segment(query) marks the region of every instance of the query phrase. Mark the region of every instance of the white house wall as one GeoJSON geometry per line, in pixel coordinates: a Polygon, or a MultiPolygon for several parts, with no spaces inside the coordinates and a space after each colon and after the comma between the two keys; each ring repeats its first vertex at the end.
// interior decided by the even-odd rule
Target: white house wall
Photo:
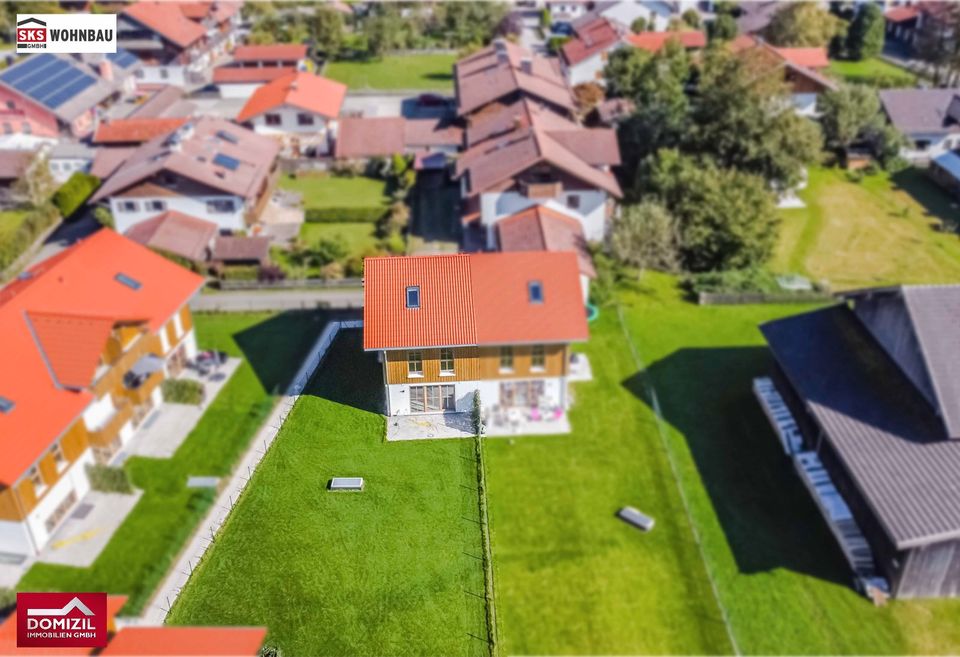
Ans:
{"type": "MultiPolygon", "coordinates": [[[[49,539],[51,534],[47,531],[45,524],[49,516],[54,512],[56,508],[70,493],[75,491],[77,503],[90,491],[90,485],[86,473],[86,465],[93,464],[94,460],[92,450],[88,448],[62,474],[60,478],[46,493],[41,501],[27,516],[25,523],[33,537],[38,549],[42,549],[49,539]]],[[[61,524],[70,514],[66,513],[61,520],[61,524]]]]}
{"type": "MultiPolygon", "coordinates": [[[[449,383],[435,382],[413,385],[455,385],[456,412],[472,412],[474,391],[479,391],[482,408],[490,408],[500,403],[500,382],[516,382],[530,380],[542,381],[544,385],[543,403],[548,406],[563,406],[566,401],[563,394],[565,383],[564,376],[543,378],[466,381],[454,381],[449,383]]],[[[411,384],[387,384],[388,410],[389,415],[410,415],[409,392],[411,384]]]]}
{"type": "Polygon", "coordinates": [[[35,550],[29,535],[26,523],[14,521],[0,521],[0,552],[10,554],[27,555],[34,554],[35,550]]]}
{"type": "Polygon", "coordinates": [[[602,84],[604,83],[602,72],[606,64],[606,60],[604,56],[608,50],[595,54],[588,58],[572,66],[567,67],[566,72],[568,82],[572,87],[583,83],[594,82],[602,84]]]}
{"type": "Polygon", "coordinates": [[[670,9],[665,2],[648,2],[622,1],[613,4],[601,12],[601,15],[609,19],[614,20],[628,27],[638,18],[644,18],[647,22],[647,31],[665,31],[669,23],[670,9]]]}
{"type": "Polygon", "coordinates": [[[244,198],[224,195],[195,197],[180,196],[144,197],[129,198],[113,197],[109,199],[110,209],[114,217],[117,232],[123,233],[132,226],[168,210],[174,210],[215,223],[220,229],[237,231],[246,229],[244,198]],[[233,212],[210,212],[207,208],[207,201],[224,201],[232,200],[235,208],[233,212]],[[134,211],[121,210],[124,201],[132,201],[138,203],[138,209],[134,211]],[[149,210],[151,200],[166,203],[165,210],[149,210]]]}
{"type": "MultiPolygon", "coordinates": [[[[269,111],[255,117],[250,121],[256,133],[266,135],[298,135],[311,136],[310,143],[322,141],[322,153],[329,152],[329,145],[328,122],[323,116],[296,108],[288,107],[280,107],[269,111]],[[314,118],[314,125],[299,126],[297,118],[299,114],[311,114],[314,118]],[[280,119],[280,125],[266,125],[266,114],[279,115],[280,119]]],[[[331,125],[331,130],[335,127],[331,125]]]]}
{"type": "Polygon", "coordinates": [[[221,98],[240,99],[245,99],[250,97],[258,88],[265,83],[260,82],[255,83],[219,83],[218,87],[221,98]]]}
{"type": "Polygon", "coordinates": [[[923,164],[960,146],[960,134],[953,135],[912,133],[906,136],[911,145],[901,150],[901,156],[909,162],[923,164]],[[915,143],[920,141],[927,141],[930,145],[925,149],[918,149],[915,143]]]}
{"type": "Polygon", "coordinates": [[[141,72],[136,77],[137,85],[152,85],[161,84],[182,87],[186,87],[186,75],[187,67],[182,65],[142,65],[141,72]]]}

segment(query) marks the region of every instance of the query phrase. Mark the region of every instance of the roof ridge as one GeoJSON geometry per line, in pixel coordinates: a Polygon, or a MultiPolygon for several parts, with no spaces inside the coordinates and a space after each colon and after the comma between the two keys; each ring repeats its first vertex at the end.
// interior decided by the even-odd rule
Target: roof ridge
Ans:
{"type": "Polygon", "coordinates": [[[904,287],[900,285],[900,291],[911,327],[919,347],[925,374],[932,387],[937,403],[937,414],[941,423],[949,438],[953,438],[949,426],[953,418],[948,418],[945,412],[944,393],[940,386],[938,378],[933,374],[934,370],[931,366],[930,356],[927,341],[922,333],[916,320],[915,309],[911,301],[911,295],[907,294],[904,287]]]}

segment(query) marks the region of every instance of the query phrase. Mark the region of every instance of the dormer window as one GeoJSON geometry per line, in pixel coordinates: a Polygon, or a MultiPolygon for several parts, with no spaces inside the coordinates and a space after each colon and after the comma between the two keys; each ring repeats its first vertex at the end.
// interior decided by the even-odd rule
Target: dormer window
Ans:
{"type": "Polygon", "coordinates": [[[528,299],[531,304],[542,304],[544,301],[543,286],[541,281],[530,281],[528,284],[528,299]]]}
{"type": "Polygon", "coordinates": [[[420,286],[410,286],[406,288],[405,295],[405,306],[409,309],[419,309],[421,301],[420,294],[420,286]]]}

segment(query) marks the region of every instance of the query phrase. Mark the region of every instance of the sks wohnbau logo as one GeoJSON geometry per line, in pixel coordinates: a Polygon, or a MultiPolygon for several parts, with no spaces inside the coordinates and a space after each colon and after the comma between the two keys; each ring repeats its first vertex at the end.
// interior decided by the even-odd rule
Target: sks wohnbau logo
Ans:
{"type": "Polygon", "coordinates": [[[107,598],[106,593],[18,593],[16,610],[17,620],[17,647],[106,647],[108,631],[107,598]]]}
{"type": "Polygon", "coordinates": [[[53,53],[116,53],[116,26],[117,20],[115,14],[94,14],[67,13],[63,14],[17,14],[16,40],[18,53],[29,53],[41,51],[53,53]]]}

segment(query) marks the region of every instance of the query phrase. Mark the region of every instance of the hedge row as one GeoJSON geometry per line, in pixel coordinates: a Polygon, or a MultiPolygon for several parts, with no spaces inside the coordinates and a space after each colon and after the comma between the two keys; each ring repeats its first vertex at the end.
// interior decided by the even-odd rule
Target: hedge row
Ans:
{"type": "Polygon", "coordinates": [[[40,208],[30,210],[24,220],[14,233],[7,239],[0,243],[0,270],[6,269],[23,253],[24,253],[45,230],[59,221],[60,216],[52,205],[48,204],[40,208]]]}
{"type": "Polygon", "coordinates": [[[86,469],[91,488],[100,492],[129,494],[134,491],[126,471],[121,467],[115,467],[99,464],[87,464],[86,469]]]}
{"type": "Polygon", "coordinates": [[[360,223],[376,223],[387,214],[389,208],[382,206],[371,206],[365,207],[319,208],[308,208],[305,212],[305,221],[315,223],[341,222],[360,223]]]}
{"type": "Polygon", "coordinates": [[[53,203],[60,211],[63,218],[69,218],[80,208],[100,185],[100,179],[95,176],[83,172],[77,171],[55,192],[52,198],[53,203]]]}

